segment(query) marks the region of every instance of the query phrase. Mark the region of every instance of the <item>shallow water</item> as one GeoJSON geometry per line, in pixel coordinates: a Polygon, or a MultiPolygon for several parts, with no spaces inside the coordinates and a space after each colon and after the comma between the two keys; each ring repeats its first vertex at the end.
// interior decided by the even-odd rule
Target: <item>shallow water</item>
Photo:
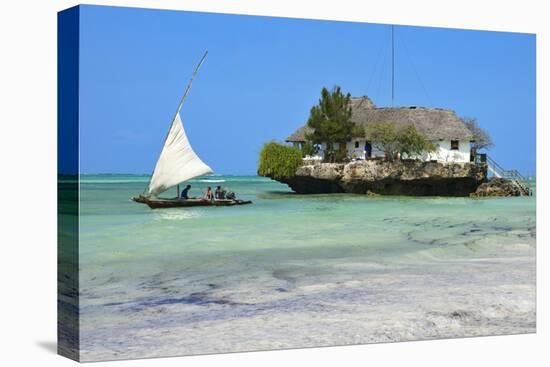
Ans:
{"type": "Polygon", "coordinates": [[[535,332],[535,197],[489,199],[372,197],[352,195],[295,195],[284,185],[261,177],[210,176],[192,181],[192,195],[197,195],[208,186],[222,185],[239,194],[240,198],[254,200],[252,205],[233,207],[182,208],[155,210],[128,200],[142,192],[147,182],[147,176],[100,175],[82,177],[80,234],[81,344],[83,361],[333,345],[484,335],[535,332]]]}

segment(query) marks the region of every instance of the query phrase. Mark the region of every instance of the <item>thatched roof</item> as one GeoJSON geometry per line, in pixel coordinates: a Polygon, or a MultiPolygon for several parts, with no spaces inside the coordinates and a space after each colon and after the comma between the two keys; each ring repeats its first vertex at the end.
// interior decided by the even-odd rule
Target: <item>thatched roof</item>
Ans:
{"type": "MultiPolygon", "coordinates": [[[[372,102],[368,97],[361,97],[359,98],[352,98],[351,102],[352,106],[352,115],[351,120],[357,124],[361,124],[366,128],[370,123],[385,122],[391,122],[398,126],[411,123],[414,124],[417,130],[422,133],[430,140],[472,140],[473,136],[471,132],[459,118],[454,111],[437,108],[411,107],[394,107],[376,108],[372,102]]],[[[305,141],[305,137],[307,133],[311,133],[313,130],[306,125],[298,129],[285,140],[288,142],[300,142],[305,141]]]]}

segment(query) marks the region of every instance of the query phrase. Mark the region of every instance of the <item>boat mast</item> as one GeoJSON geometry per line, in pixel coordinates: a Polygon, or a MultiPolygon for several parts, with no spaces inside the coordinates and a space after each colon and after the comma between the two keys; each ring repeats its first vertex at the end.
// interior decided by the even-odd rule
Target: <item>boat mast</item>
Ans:
{"type": "Polygon", "coordinates": [[[173,119],[171,120],[173,121],[182,108],[185,100],[191,88],[193,81],[198,73],[199,70],[205,60],[208,53],[208,51],[205,51],[205,52],[199,63],[195,69],[185,91],[185,92],[179,104],[173,119]]]}
{"type": "MultiPolygon", "coordinates": [[[[185,100],[191,88],[193,82],[200,68],[205,60],[208,53],[207,49],[196,67],[188,84],[184,94],[181,99],[177,109],[171,121],[172,124],[181,110],[183,106],[185,100]]],[[[147,184],[145,188],[143,193],[145,193],[149,187],[152,178],[154,173],[154,169],[150,176],[147,184]]],[[[165,144],[170,132],[170,127],[163,142],[162,148],[165,144]]],[[[178,197],[179,195],[179,187],[178,189],[178,197]]]]}

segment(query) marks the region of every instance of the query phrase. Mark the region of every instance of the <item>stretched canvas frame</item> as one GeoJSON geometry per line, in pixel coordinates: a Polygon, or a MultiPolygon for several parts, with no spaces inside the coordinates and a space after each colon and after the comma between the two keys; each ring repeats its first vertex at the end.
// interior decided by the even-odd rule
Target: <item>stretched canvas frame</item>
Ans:
{"type": "MultiPolygon", "coordinates": [[[[135,290],[136,294],[150,288],[167,290],[165,295],[151,298],[145,293],[131,300],[132,294],[122,296],[120,300],[107,292],[110,280],[82,275],[90,261],[89,238],[105,239],[107,231],[106,227],[92,226],[86,208],[96,208],[88,200],[91,194],[90,188],[97,190],[107,189],[86,176],[91,172],[83,169],[83,164],[88,164],[91,155],[82,145],[99,142],[85,135],[90,123],[83,123],[83,118],[89,111],[82,106],[90,106],[90,97],[86,95],[89,84],[81,83],[83,70],[89,65],[82,59],[90,56],[82,53],[82,33],[92,24],[82,25],[82,13],[92,9],[98,12],[114,8],[87,6],[78,6],[60,12],[58,16],[58,315],[58,352],[72,359],[84,361],[164,356],[350,344],[375,342],[417,340],[467,336],[535,332],[535,206],[531,191],[514,201],[493,202],[485,199],[464,199],[490,208],[480,210],[481,217],[466,217],[455,223],[440,210],[442,206],[451,211],[465,203],[430,202],[429,206],[439,217],[422,212],[422,207],[414,208],[408,199],[394,199],[390,204],[384,195],[391,194],[448,196],[449,190],[473,193],[472,182],[471,177],[449,186],[449,181],[423,182],[422,186],[384,181],[383,185],[353,181],[341,182],[330,181],[334,171],[309,172],[294,177],[279,177],[267,170],[261,174],[281,182],[303,196],[284,198],[300,205],[312,217],[300,217],[308,231],[295,233],[300,228],[288,222],[286,227],[282,225],[277,233],[269,232],[270,228],[282,224],[269,215],[266,222],[250,224],[262,233],[243,235],[243,239],[255,238],[259,242],[270,233],[272,238],[281,233],[299,237],[280,239],[284,246],[260,248],[255,256],[249,257],[254,245],[243,240],[244,246],[232,252],[222,252],[216,256],[228,259],[227,263],[205,258],[205,263],[219,264],[221,282],[201,282],[199,289],[185,288],[187,280],[202,270],[198,263],[186,264],[195,267],[183,277],[177,277],[174,269],[170,267],[165,278],[162,269],[157,273],[135,274],[144,287],[135,290]],[[367,223],[377,223],[371,229],[374,233],[377,226],[388,225],[385,231],[388,243],[392,243],[393,229],[407,228],[407,240],[420,246],[415,253],[423,258],[413,258],[410,263],[384,258],[369,262],[373,253],[384,252],[384,246],[366,249],[357,244],[352,232],[357,230],[355,214],[348,218],[343,214],[342,202],[352,206],[364,204],[365,196],[344,195],[345,190],[355,194],[367,194],[370,199],[382,206],[376,214],[365,214],[358,206],[358,212],[364,214],[367,223]],[[205,326],[212,320],[228,319],[227,324],[217,324],[211,330],[227,337],[231,332],[232,314],[247,321],[256,317],[271,325],[282,326],[271,334],[265,330],[244,339],[227,338],[227,344],[210,346],[211,339],[200,340],[205,334],[193,333],[180,326],[188,324],[197,327],[194,321],[182,318],[172,325],[162,325],[165,319],[152,317],[149,312],[171,312],[181,305],[182,309],[173,314],[180,316],[188,310],[190,315],[198,309],[205,326]],[[378,314],[371,319],[361,312],[361,306],[373,304],[371,311],[381,311],[383,302],[387,308],[395,307],[395,315],[400,315],[408,311],[394,306],[399,297],[409,297],[423,307],[427,305],[411,295],[423,287],[435,287],[448,284],[452,291],[445,295],[450,306],[436,303],[444,294],[430,294],[425,297],[432,300],[433,309],[426,309],[421,319],[409,318],[402,329],[392,323],[392,319],[386,315],[388,324],[375,324],[378,314]],[[122,324],[141,313],[152,323],[147,330],[155,329],[155,321],[167,336],[154,336],[159,344],[149,345],[137,330],[121,329],[121,334],[127,331],[133,337],[126,340],[113,338],[113,330],[101,329],[108,323],[102,318],[117,315],[116,321],[122,324]],[[252,266],[250,277],[255,279],[265,270],[270,274],[269,278],[257,278],[269,290],[257,290],[252,294],[238,287],[237,283],[246,284],[246,276],[228,285],[225,281],[239,271],[245,274],[248,268],[239,268],[235,254],[247,259],[240,265],[252,266]],[[325,228],[336,226],[333,232],[340,234],[341,250],[330,247],[309,253],[309,245],[326,242],[330,231],[324,233],[312,218],[320,218],[323,211],[335,211],[333,221],[324,223],[325,228]],[[423,273],[417,263],[434,256],[441,279],[435,280],[423,273]],[[170,336],[170,332],[189,338],[196,338],[199,345],[179,346],[170,336]],[[400,282],[382,275],[410,267],[411,272],[396,273],[395,277],[407,283],[407,287],[396,289],[390,287],[400,282]],[[461,249],[454,255],[461,260],[453,264],[449,257],[441,256],[438,251],[449,246],[461,249]],[[521,258],[514,269],[497,279],[498,269],[502,270],[513,257],[521,258]],[[316,335],[302,335],[292,328],[293,322],[314,325],[308,332],[316,335]],[[462,293],[469,292],[474,303],[483,309],[469,309],[462,293]],[[479,272],[459,273],[460,261],[479,272]],[[493,244],[495,250],[488,251],[487,244],[493,237],[502,240],[493,244]],[[275,333],[287,333],[287,338],[296,337],[297,342],[284,343],[284,337],[275,333]],[[314,205],[307,194],[328,194],[335,194],[315,198],[314,205]],[[345,254],[346,263],[335,262],[339,253],[345,254]],[[471,279],[475,286],[470,289],[460,288],[469,282],[465,278],[471,279]],[[412,210],[412,215],[393,215],[401,210],[412,210]],[[471,238],[463,243],[453,240],[453,236],[471,238]],[[477,252],[484,255],[472,255],[472,261],[468,262],[468,251],[477,252]],[[301,245],[294,248],[284,247],[292,243],[301,245]],[[491,299],[487,293],[490,288],[494,290],[491,299]],[[267,313],[272,309],[278,310],[276,315],[267,313]],[[498,329],[489,326],[500,321],[498,329]],[[415,331],[399,333],[409,327],[415,331]],[[497,215],[499,210],[505,210],[505,215],[497,215]],[[98,233],[89,235],[92,227],[98,233]],[[346,220],[351,222],[345,232],[346,220]],[[449,273],[444,271],[447,261],[449,273]],[[94,288],[102,290],[94,295],[94,288]],[[342,329],[334,325],[348,325],[342,329]],[[322,294],[339,297],[332,299],[322,294]],[[503,302],[495,303],[500,296],[503,302]],[[101,332],[95,333],[96,325],[101,332]],[[258,263],[252,261],[257,255],[258,263]],[[98,340],[106,340],[103,345],[98,340]]],[[[278,202],[270,187],[260,193],[256,191],[245,199],[253,200],[252,209],[278,202]]],[[[120,17],[139,15],[145,17],[158,11],[119,8],[116,13],[120,17]]],[[[270,136],[299,146],[306,141],[289,139],[294,135],[291,129],[288,136],[270,136]]],[[[184,220],[190,214],[181,209],[169,212],[172,219],[184,220]]],[[[101,200],[119,200],[121,207],[139,205],[129,201],[130,197],[105,198],[101,200]]],[[[281,22],[280,27],[297,25],[289,21],[276,18],[263,18],[267,22],[281,22]]],[[[462,143],[460,139],[449,139],[449,150],[459,150],[462,143]]],[[[269,212],[291,216],[296,208],[286,211],[275,206],[269,212]]],[[[217,185],[221,179],[214,177],[203,180],[202,185],[217,185]]],[[[168,16],[185,17],[185,12],[161,11],[168,16]]],[[[489,185],[478,196],[483,196],[499,189],[489,185]]],[[[422,108],[407,105],[406,114],[414,114],[422,108]]],[[[142,223],[165,220],[154,214],[142,223]]],[[[534,100],[527,114],[534,124],[534,100]]],[[[105,266],[113,266],[122,259],[109,258],[105,266]]],[[[353,102],[362,106],[373,101],[364,98],[353,102]]],[[[213,223],[224,222],[217,215],[224,212],[219,211],[212,219],[213,223]]],[[[189,64],[196,63],[198,55],[189,55],[189,64]]],[[[307,21],[305,27],[326,21],[307,21]]],[[[188,255],[198,257],[207,255],[199,251],[188,255]]],[[[534,84],[534,74],[527,73],[527,79],[534,84]]],[[[302,120],[300,124],[295,124],[296,132],[307,122],[302,120]]],[[[317,103],[317,95],[304,110],[317,103]]],[[[367,139],[358,143],[359,148],[366,147],[367,139]]],[[[131,265],[125,270],[133,272],[138,265],[131,265]]],[[[525,65],[528,70],[533,66],[530,58],[525,65]]],[[[473,175],[491,175],[486,171],[477,172],[473,175]]],[[[235,231],[227,229],[227,236],[235,235],[235,231]]],[[[220,17],[237,18],[242,16],[216,15],[220,17]]],[[[175,254],[170,246],[167,257],[175,254]]],[[[246,193],[246,187],[233,183],[246,193]]],[[[159,264],[169,264],[170,260],[164,259],[159,264]]],[[[499,168],[488,163],[489,170],[499,168]]],[[[208,240],[204,240],[201,245],[209,246],[208,240]]],[[[512,185],[511,190],[523,190],[512,185]]],[[[396,319],[395,324],[399,324],[403,319],[396,319]]],[[[260,217],[266,213],[253,213],[260,217]]],[[[205,18],[215,15],[202,14],[205,18]]],[[[262,18],[246,17],[255,18],[261,24],[262,18]]],[[[448,113],[437,110],[439,115],[448,113]]],[[[126,256],[132,251],[126,249],[126,256]]],[[[197,17],[202,13],[193,13],[197,17]]]]}

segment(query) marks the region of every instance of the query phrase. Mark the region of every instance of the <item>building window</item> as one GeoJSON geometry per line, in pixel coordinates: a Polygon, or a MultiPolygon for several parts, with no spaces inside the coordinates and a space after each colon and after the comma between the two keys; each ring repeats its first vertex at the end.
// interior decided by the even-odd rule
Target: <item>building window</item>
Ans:
{"type": "Polygon", "coordinates": [[[457,140],[451,140],[451,150],[459,150],[459,141],[457,140]]]}
{"type": "Polygon", "coordinates": [[[359,148],[359,141],[355,141],[355,148],[359,148]]]}

